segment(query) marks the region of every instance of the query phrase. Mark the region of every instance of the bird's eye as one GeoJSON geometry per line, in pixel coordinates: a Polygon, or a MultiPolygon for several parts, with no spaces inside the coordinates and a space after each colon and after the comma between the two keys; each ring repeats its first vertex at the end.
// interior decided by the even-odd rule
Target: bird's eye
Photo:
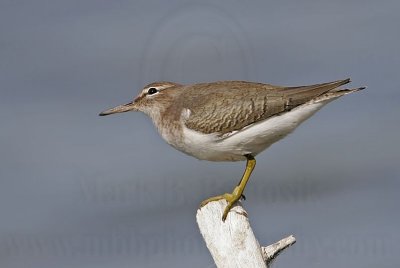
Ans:
{"type": "Polygon", "coordinates": [[[158,91],[156,88],[152,87],[150,88],[149,88],[147,93],[150,95],[157,93],[158,91]]]}

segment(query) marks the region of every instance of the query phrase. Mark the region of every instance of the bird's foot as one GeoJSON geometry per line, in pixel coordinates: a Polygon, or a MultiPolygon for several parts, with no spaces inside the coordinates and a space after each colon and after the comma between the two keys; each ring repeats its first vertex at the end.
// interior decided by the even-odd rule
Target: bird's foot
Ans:
{"type": "Polygon", "coordinates": [[[223,221],[225,221],[228,214],[228,213],[234,204],[242,197],[245,199],[244,195],[242,195],[241,190],[239,186],[236,186],[232,193],[226,193],[222,195],[212,197],[205,200],[201,202],[200,207],[200,208],[204,206],[210,202],[217,201],[223,199],[225,199],[227,202],[228,203],[223,213],[222,220],[223,221]]]}

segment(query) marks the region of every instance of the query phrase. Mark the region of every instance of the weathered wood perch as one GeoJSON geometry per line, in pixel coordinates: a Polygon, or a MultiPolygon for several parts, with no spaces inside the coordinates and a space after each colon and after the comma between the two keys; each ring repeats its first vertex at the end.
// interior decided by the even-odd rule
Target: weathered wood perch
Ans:
{"type": "Polygon", "coordinates": [[[269,267],[276,256],[286,248],[295,243],[295,238],[291,235],[271,245],[264,247],[260,246],[250,226],[247,214],[239,202],[231,209],[225,222],[221,220],[222,214],[227,204],[225,200],[219,200],[221,201],[211,202],[198,210],[196,215],[197,221],[200,231],[213,258],[218,268],[249,267],[269,267]]]}

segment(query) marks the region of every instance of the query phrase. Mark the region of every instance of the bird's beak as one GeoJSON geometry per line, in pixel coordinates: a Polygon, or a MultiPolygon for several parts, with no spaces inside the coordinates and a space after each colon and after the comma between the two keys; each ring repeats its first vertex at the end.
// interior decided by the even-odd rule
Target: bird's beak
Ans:
{"type": "Polygon", "coordinates": [[[99,116],[104,116],[116,113],[121,113],[130,111],[135,110],[136,110],[135,103],[134,101],[131,102],[126,104],[120,105],[110,109],[104,111],[99,114],[99,116]]]}

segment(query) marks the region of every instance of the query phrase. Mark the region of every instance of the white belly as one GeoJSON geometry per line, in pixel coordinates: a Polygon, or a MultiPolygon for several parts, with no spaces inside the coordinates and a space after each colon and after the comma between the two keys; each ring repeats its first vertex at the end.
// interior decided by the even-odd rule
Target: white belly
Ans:
{"type": "Polygon", "coordinates": [[[202,160],[215,161],[235,161],[246,160],[244,155],[249,154],[256,155],[268,148],[272,144],[283,138],[290,133],[299,125],[311,116],[326,104],[333,99],[329,99],[323,101],[307,103],[281,115],[272,117],[248,126],[242,130],[227,134],[223,137],[213,134],[205,134],[195,131],[183,126],[183,133],[184,141],[178,149],[190,155],[202,160]]]}

